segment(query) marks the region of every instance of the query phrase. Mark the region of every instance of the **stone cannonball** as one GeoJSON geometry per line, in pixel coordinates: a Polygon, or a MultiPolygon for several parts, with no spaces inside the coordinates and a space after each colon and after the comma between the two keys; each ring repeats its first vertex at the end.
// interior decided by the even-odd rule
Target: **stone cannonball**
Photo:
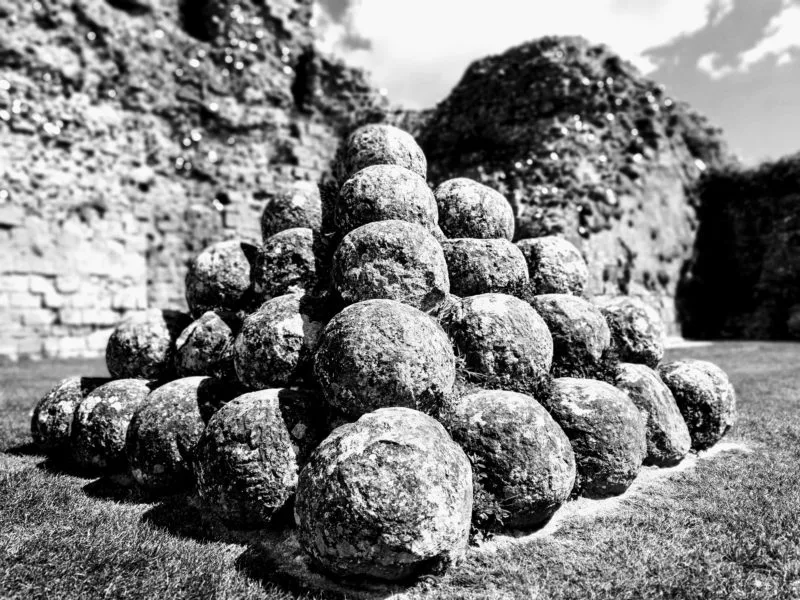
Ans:
{"type": "Polygon", "coordinates": [[[733,426],[736,420],[736,398],[735,391],[725,372],[714,364],[707,361],[684,359],[662,365],[659,369],[660,376],[672,393],[690,432],[693,450],[707,449],[717,443],[733,426]]]}
{"type": "Polygon", "coordinates": [[[320,230],[322,219],[322,207],[320,191],[316,183],[300,181],[292,184],[289,188],[271,193],[266,201],[261,218],[261,225],[262,239],[266,240],[270,237],[284,230],[296,228],[308,228],[314,230],[320,230]]]}
{"type": "Polygon", "coordinates": [[[641,363],[655,369],[663,357],[666,331],[662,320],[656,311],[639,298],[628,296],[619,296],[608,298],[598,298],[594,300],[605,317],[610,329],[613,342],[621,360],[632,363],[641,363]]]}
{"type": "Polygon", "coordinates": [[[623,493],[632,483],[639,472],[647,451],[645,422],[639,411],[626,394],[609,384],[595,380],[568,378],[558,378],[554,382],[551,398],[547,401],[547,409],[569,438],[575,455],[577,470],[575,490],[585,497],[601,497],[623,493]]]}
{"type": "Polygon", "coordinates": [[[462,397],[454,403],[450,430],[455,441],[471,456],[477,457],[483,471],[485,487],[510,514],[504,521],[505,526],[522,528],[531,526],[548,519],[571,494],[576,476],[576,463],[570,440],[541,404],[530,396],[508,391],[479,391],[462,397]]]}
{"type": "Polygon", "coordinates": [[[506,239],[482,239],[461,238],[441,241],[447,263],[452,293],[461,297],[494,292],[505,293],[512,292],[529,282],[527,265],[521,251],[512,243],[506,239]]]}
{"type": "Polygon", "coordinates": [[[206,375],[228,380],[235,378],[235,372],[233,358],[233,345],[235,338],[232,328],[221,315],[213,311],[208,311],[192,323],[181,333],[176,342],[176,370],[179,377],[206,375]]]}
{"type": "Polygon", "coordinates": [[[476,238],[481,239],[504,238],[509,240],[513,239],[515,222],[512,207],[502,194],[483,184],[468,178],[456,178],[446,181],[437,187],[434,193],[439,213],[439,224],[444,234],[449,238],[476,238]]]}
{"type": "Polygon", "coordinates": [[[442,569],[460,558],[465,553],[470,525],[473,492],[471,467],[468,458],[437,421],[412,409],[392,406],[364,415],[357,422],[340,427],[324,440],[300,474],[295,505],[295,514],[301,546],[325,569],[337,575],[399,580],[442,569]]]}
{"type": "Polygon", "coordinates": [[[336,289],[347,304],[374,299],[387,299],[399,301],[424,311],[433,310],[443,302],[450,289],[447,265],[441,246],[432,235],[421,226],[403,221],[392,220],[369,223],[346,234],[333,257],[333,280],[336,289]]]}
{"type": "Polygon", "coordinates": [[[190,262],[185,281],[185,295],[191,314],[198,317],[209,310],[217,309],[235,311],[246,309],[252,301],[253,291],[252,271],[257,259],[258,247],[241,240],[229,240],[213,244],[201,252],[190,262]]]}
{"type": "Polygon", "coordinates": [[[75,411],[79,403],[91,392],[98,387],[112,380],[104,378],[70,377],[62,380],[50,389],[39,401],[34,408],[31,419],[31,432],[34,443],[43,451],[56,455],[70,448],[72,427],[75,411]]]}
{"type": "Polygon", "coordinates": [[[331,320],[322,332],[314,366],[314,372],[328,404],[353,418],[382,407],[399,406],[422,409],[440,402],[442,397],[452,391],[455,378],[455,358],[450,341],[442,328],[431,318],[413,307],[391,300],[369,300],[349,306],[331,320]]]}
{"type": "Polygon", "coordinates": [[[688,453],[691,446],[691,440],[688,428],[672,394],[655,371],[643,364],[620,363],[615,386],[627,394],[640,411],[646,422],[647,434],[647,453],[644,464],[663,467],[678,464],[688,453]]]}
{"type": "Polygon", "coordinates": [[[587,265],[579,250],[567,240],[556,236],[545,236],[545,237],[522,239],[516,243],[524,255],[528,268],[531,283],[536,294],[551,294],[560,293],[581,296],[588,285],[589,274],[587,265]]]}
{"type": "Polygon", "coordinates": [[[170,310],[151,309],[125,317],[117,326],[109,338],[106,349],[106,365],[113,379],[130,378],[156,379],[161,380],[174,377],[175,343],[180,334],[191,322],[191,318],[185,313],[170,310]]]}
{"type": "Polygon", "coordinates": [[[266,239],[259,252],[259,256],[254,272],[254,289],[256,295],[261,301],[296,291],[312,291],[316,284],[316,259],[313,247],[313,230],[306,228],[295,228],[282,231],[266,239]]]}
{"type": "Polygon", "coordinates": [[[391,165],[403,167],[413,172],[424,180],[427,175],[427,161],[423,152],[413,137],[408,133],[394,126],[382,124],[369,124],[356,129],[346,140],[339,170],[344,179],[349,178],[357,172],[367,167],[377,165],[391,165]]]}

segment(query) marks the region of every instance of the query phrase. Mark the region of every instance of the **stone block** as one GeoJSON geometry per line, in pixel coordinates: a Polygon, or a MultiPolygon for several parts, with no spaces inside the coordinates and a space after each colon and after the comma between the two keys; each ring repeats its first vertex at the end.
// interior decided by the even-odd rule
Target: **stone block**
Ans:
{"type": "Polygon", "coordinates": [[[54,278],[40,275],[29,275],[29,291],[33,293],[46,295],[50,293],[54,292],[54,278]]]}
{"type": "Polygon", "coordinates": [[[109,309],[101,309],[97,310],[83,310],[83,324],[90,324],[96,326],[109,326],[116,325],[120,319],[119,313],[109,309]]]}
{"type": "Polygon", "coordinates": [[[41,357],[43,350],[43,340],[38,336],[29,336],[16,340],[16,351],[18,356],[28,356],[32,358],[41,357]]]}
{"type": "Polygon", "coordinates": [[[67,274],[56,277],[55,282],[55,287],[58,292],[62,294],[72,294],[78,291],[81,285],[81,278],[73,274],[67,274]]]}
{"type": "Polygon", "coordinates": [[[8,293],[9,305],[12,308],[38,308],[42,306],[42,300],[41,296],[33,294],[27,292],[12,292],[8,293]]]}
{"type": "Polygon", "coordinates": [[[77,326],[85,324],[84,315],[86,311],[76,308],[64,308],[59,311],[59,323],[66,325],[73,325],[77,326]]]}
{"type": "Polygon", "coordinates": [[[45,327],[51,325],[56,321],[57,315],[55,311],[43,308],[39,308],[35,309],[28,309],[21,313],[22,319],[22,324],[28,327],[45,327]]]}
{"type": "Polygon", "coordinates": [[[96,331],[87,336],[87,345],[88,351],[95,355],[100,355],[104,353],[110,336],[113,331],[113,327],[111,328],[105,328],[96,331]]]}
{"type": "Polygon", "coordinates": [[[4,274],[0,276],[0,291],[13,292],[24,292],[29,290],[29,279],[27,275],[13,274],[4,274]]]}
{"type": "Polygon", "coordinates": [[[43,299],[45,307],[54,309],[61,308],[65,305],[65,297],[54,290],[51,292],[44,294],[43,299]]]}
{"type": "Polygon", "coordinates": [[[117,291],[112,297],[111,307],[116,310],[133,310],[146,308],[147,300],[147,290],[143,287],[129,287],[117,291]]]}

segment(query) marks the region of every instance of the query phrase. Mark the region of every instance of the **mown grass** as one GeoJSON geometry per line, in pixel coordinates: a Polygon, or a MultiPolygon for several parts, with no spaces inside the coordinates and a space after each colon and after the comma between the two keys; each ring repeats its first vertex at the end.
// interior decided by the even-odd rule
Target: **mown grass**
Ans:
{"type": "MultiPolygon", "coordinates": [[[[572,518],[552,535],[501,547],[496,552],[470,551],[469,558],[438,581],[419,583],[407,590],[411,598],[800,598],[800,377],[800,345],[769,343],[723,343],[712,347],[673,351],[670,357],[689,356],[713,360],[728,371],[739,393],[740,419],[730,438],[748,443],[754,451],[700,460],[695,469],[682,471],[640,493],[623,499],[615,512],[572,518]]],[[[32,404],[56,380],[71,373],[103,374],[102,362],[69,362],[0,367],[0,598],[292,598],[292,593],[271,583],[272,572],[247,545],[207,535],[201,512],[177,497],[160,503],[146,502],[106,481],[95,482],[48,469],[43,457],[32,454],[28,442],[28,414],[32,404]]]]}

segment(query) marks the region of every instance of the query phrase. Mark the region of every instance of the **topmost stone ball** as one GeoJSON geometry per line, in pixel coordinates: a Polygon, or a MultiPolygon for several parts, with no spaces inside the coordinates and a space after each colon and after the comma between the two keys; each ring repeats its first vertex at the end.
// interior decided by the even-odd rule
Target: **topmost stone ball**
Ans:
{"type": "Polygon", "coordinates": [[[362,169],[374,165],[395,165],[404,167],[416,173],[426,180],[427,172],[427,160],[422,150],[410,134],[394,126],[382,124],[369,124],[361,127],[352,133],[346,142],[340,170],[343,181],[362,169]]]}
{"type": "Polygon", "coordinates": [[[446,181],[437,187],[434,193],[438,207],[440,227],[448,238],[477,238],[481,239],[502,238],[512,240],[515,226],[513,209],[503,195],[491,188],[476,181],[466,178],[457,178],[446,181]]]}
{"type": "Polygon", "coordinates": [[[258,256],[258,247],[240,240],[229,240],[213,244],[204,250],[191,262],[185,279],[186,299],[192,314],[196,319],[209,310],[227,310],[236,311],[247,308],[253,297],[253,281],[252,272],[258,256]]]}

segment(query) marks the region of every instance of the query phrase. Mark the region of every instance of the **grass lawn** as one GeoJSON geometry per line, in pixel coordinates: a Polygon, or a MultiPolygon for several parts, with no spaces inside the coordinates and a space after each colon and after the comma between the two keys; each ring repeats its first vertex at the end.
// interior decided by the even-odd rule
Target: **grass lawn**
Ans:
{"type": "MultiPolygon", "coordinates": [[[[729,373],[739,394],[740,418],[731,438],[747,443],[755,451],[699,460],[695,469],[679,472],[639,493],[623,498],[616,512],[570,518],[552,535],[501,547],[494,552],[472,551],[466,560],[439,581],[419,583],[407,591],[410,598],[800,598],[800,344],[766,343],[721,343],[710,347],[671,351],[668,358],[687,356],[715,361],[729,373]]],[[[157,504],[122,492],[104,480],[94,481],[56,471],[29,448],[29,411],[40,396],[57,380],[70,374],[99,375],[106,371],[99,360],[0,366],[0,598],[294,598],[293,594],[269,582],[272,569],[247,545],[203,535],[199,511],[173,498],[157,504]]]]}

